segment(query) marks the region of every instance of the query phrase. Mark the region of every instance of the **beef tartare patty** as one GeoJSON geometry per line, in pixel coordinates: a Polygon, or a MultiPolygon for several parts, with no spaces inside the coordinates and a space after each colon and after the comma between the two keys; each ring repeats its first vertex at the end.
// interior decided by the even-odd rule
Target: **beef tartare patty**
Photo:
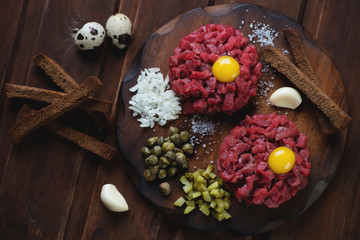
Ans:
{"type": "Polygon", "coordinates": [[[183,110],[184,114],[191,114],[195,113],[212,114],[223,112],[230,115],[241,108],[248,102],[249,98],[256,95],[256,90],[261,73],[262,64],[258,60],[258,55],[255,46],[250,44],[240,31],[230,26],[226,26],[221,24],[209,24],[199,28],[181,39],[178,47],[174,48],[174,55],[169,57],[169,75],[173,90],[178,93],[183,103],[183,110]],[[222,56],[229,56],[235,59],[240,65],[240,74],[234,81],[225,83],[217,81],[212,72],[212,67],[215,61],[222,56]]]}
{"type": "Polygon", "coordinates": [[[228,190],[235,193],[236,201],[259,205],[265,204],[268,208],[275,208],[292,197],[307,185],[307,177],[310,173],[311,164],[308,161],[309,151],[306,145],[307,137],[297,130],[294,123],[288,120],[286,116],[273,113],[267,114],[258,114],[251,117],[247,116],[240,124],[231,130],[230,134],[225,137],[220,147],[220,153],[217,163],[219,172],[228,190]],[[268,162],[268,158],[271,152],[279,146],[288,146],[295,154],[296,159],[295,164],[289,172],[284,174],[275,174],[269,167],[268,162]]]}

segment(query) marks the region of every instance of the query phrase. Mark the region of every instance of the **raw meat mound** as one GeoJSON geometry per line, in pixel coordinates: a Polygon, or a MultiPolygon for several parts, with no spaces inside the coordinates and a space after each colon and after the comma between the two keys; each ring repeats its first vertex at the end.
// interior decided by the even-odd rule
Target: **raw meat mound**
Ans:
{"type": "Polygon", "coordinates": [[[268,208],[275,208],[286,201],[295,196],[297,192],[305,187],[307,183],[307,177],[310,173],[311,164],[308,161],[309,151],[306,145],[307,137],[297,130],[294,123],[288,120],[286,116],[273,113],[267,114],[257,114],[252,117],[248,116],[225,137],[220,147],[220,155],[217,161],[218,169],[227,189],[235,193],[236,201],[259,205],[265,204],[268,208]],[[279,146],[286,146],[292,149],[296,156],[296,161],[294,166],[288,173],[282,174],[275,174],[268,166],[268,157],[271,152],[279,146]]]}
{"type": "Polygon", "coordinates": [[[255,46],[248,44],[248,41],[239,30],[232,27],[219,24],[209,24],[199,28],[181,39],[178,47],[174,48],[174,55],[169,57],[169,75],[173,90],[178,93],[183,103],[183,110],[184,114],[191,114],[195,113],[212,114],[223,112],[230,115],[244,106],[248,101],[250,97],[256,95],[256,90],[261,73],[262,64],[258,60],[258,55],[255,46]],[[225,55],[232,57],[237,60],[240,65],[240,74],[235,81],[227,83],[223,83],[216,80],[212,73],[212,65],[218,58],[225,55]]]}

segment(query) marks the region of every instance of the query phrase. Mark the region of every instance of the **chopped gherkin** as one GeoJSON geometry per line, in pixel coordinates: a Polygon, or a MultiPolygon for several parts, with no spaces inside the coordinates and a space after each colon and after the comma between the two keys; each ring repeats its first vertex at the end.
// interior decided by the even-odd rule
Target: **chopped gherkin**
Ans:
{"type": "MultiPolygon", "coordinates": [[[[227,211],[230,207],[229,192],[222,188],[223,184],[222,179],[214,177],[212,171],[214,167],[210,164],[205,170],[199,169],[192,173],[188,172],[180,177],[180,181],[183,185],[183,189],[186,194],[188,201],[184,201],[181,206],[185,203],[186,207],[184,211],[185,214],[188,214],[192,211],[198,206],[199,210],[207,216],[212,215],[219,221],[231,218],[231,215],[227,211]]],[[[174,203],[175,206],[179,206],[178,202],[179,200],[174,203]]]]}

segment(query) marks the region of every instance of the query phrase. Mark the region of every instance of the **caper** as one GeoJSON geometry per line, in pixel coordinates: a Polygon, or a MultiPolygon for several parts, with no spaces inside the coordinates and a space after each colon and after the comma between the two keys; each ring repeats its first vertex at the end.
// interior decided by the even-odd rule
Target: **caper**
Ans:
{"type": "Polygon", "coordinates": [[[169,195],[171,191],[171,187],[169,183],[168,182],[164,182],[160,184],[159,187],[160,190],[162,194],[165,194],[163,195],[167,196],[169,195]]]}
{"type": "Polygon", "coordinates": [[[175,160],[176,158],[176,153],[175,155],[174,151],[167,151],[165,155],[164,156],[171,162],[175,160]]]}
{"type": "Polygon", "coordinates": [[[158,137],[152,137],[148,139],[147,142],[148,147],[151,147],[155,145],[158,139],[158,137]]]}
{"type": "Polygon", "coordinates": [[[147,169],[143,172],[145,173],[143,174],[146,181],[151,181],[155,180],[155,178],[156,176],[152,174],[151,173],[149,169],[147,169]]]}
{"type": "Polygon", "coordinates": [[[183,153],[183,150],[179,148],[175,147],[173,151],[176,153],[180,152],[183,153]]]}
{"type": "Polygon", "coordinates": [[[185,155],[186,154],[180,153],[176,153],[176,157],[175,162],[179,165],[181,165],[187,161],[187,159],[185,155]]]}
{"type": "Polygon", "coordinates": [[[185,154],[190,155],[192,155],[194,152],[193,146],[189,143],[185,143],[182,147],[182,151],[183,150],[185,154]]]}
{"type": "Polygon", "coordinates": [[[189,164],[187,160],[186,162],[181,165],[182,169],[188,169],[189,168],[189,164]]]}
{"type": "Polygon", "coordinates": [[[169,166],[170,164],[170,162],[166,157],[162,156],[161,158],[160,156],[159,164],[160,168],[165,168],[169,166]]]}
{"type": "Polygon", "coordinates": [[[176,167],[170,167],[167,171],[167,175],[171,177],[175,175],[177,172],[178,168],[176,167]]]}
{"type": "Polygon", "coordinates": [[[159,137],[156,143],[158,146],[162,146],[162,145],[164,142],[164,137],[162,136],[160,137],[159,137]]]}
{"type": "Polygon", "coordinates": [[[160,146],[156,145],[150,150],[151,154],[152,154],[158,157],[161,156],[162,152],[162,148],[160,146]]]}
{"type": "Polygon", "coordinates": [[[154,165],[158,163],[159,161],[158,157],[154,155],[151,155],[145,159],[145,164],[149,164],[154,165]]]}
{"type": "Polygon", "coordinates": [[[158,173],[159,169],[159,165],[153,165],[155,166],[150,166],[149,168],[150,172],[152,175],[156,175],[158,173]]]}
{"type": "Polygon", "coordinates": [[[159,179],[164,179],[167,175],[166,170],[164,169],[160,169],[157,176],[158,176],[159,179]]]}
{"type": "Polygon", "coordinates": [[[169,137],[169,138],[171,142],[172,142],[177,146],[181,146],[181,139],[179,134],[177,133],[174,134],[169,137]]]}
{"type": "Polygon", "coordinates": [[[174,143],[170,142],[164,142],[162,146],[162,150],[165,152],[174,150],[175,146],[174,143]]]}
{"type": "Polygon", "coordinates": [[[181,131],[179,135],[180,135],[181,142],[184,143],[188,142],[190,138],[190,133],[187,131],[181,131]]]}
{"type": "Polygon", "coordinates": [[[149,167],[151,165],[149,159],[150,158],[145,158],[144,163],[146,167],[149,167]]]}
{"type": "Polygon", "coordinates": [[[169,129],[169,136],[173,135],[174,134],[178,133],[178,128],[171,126],[169,129]]]}
{"type": "Polygon", "coordinates": [[[151,153],[150,154],[150,149],[148,147],[145,147],[141,148],[141,153],[142,153],[144,157],[148,157],[151,153]]]}

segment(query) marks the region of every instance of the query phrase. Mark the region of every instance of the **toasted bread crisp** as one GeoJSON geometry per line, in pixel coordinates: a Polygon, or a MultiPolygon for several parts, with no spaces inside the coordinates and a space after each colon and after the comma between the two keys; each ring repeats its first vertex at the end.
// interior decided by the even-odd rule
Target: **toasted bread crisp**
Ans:
{"type": "MultiPolygon", "coordinates": [[[[19,98],[38,101],[39,102],[52,103],[67,94],[62,92],[26,86],[6,83],[5,88],[7,98],[19,98]]],[[[109,101],[92,98],[88,98],[85,102],[77,107],[84,109],[88,111],[97,112],[104,114],[106,116],[110,114],[112,103],[109,101]]]]}
{"type": "Polygon", "coordinates": [[[44,54],[40,53],[33,57],[33,61],[45,72],[45,74],[51,78],[53,82],[65,92],[69,92],[78,87],[80,85],[58,64],[56,61],[49,57],[44,54]]]}
{"type": "MultiPolygon", "coordinates": [[[[69,127],[56,120],[51,121],[42,126],[42,128],[57,135],[67,139],[71,141],[86,150],[93,153],[106,160],[110,161],[116,152],[116,148],[115,148],[100,141],[84,133],[69,127]]],[[[20,109],[18,116],[20,119],[26,117],[35,112],[36,111],[26,104],[20,109]]]]}
{"type": "Polygon", "coordinates": [[[55,119],[61,115],[67,112],[76,107],[82,103],[91,95],[102,86],[101,81],[97,78],[93,76],[89,76],[80,86],[57,100],[48,106],[31,114],[28,116],[16,122],[10,131],[10,137],[13,143],[19,143],[30,133],[34,130],[55,119]]]}
{"type": "Polygon", "coordinates": [[[328,96],[319,88],[319,86],[310,79],[298,68],[278,50],[271,46],[267,46],[262,48],[259,54],[261,58],[267,62],[273,67],[283,74],[293,83],[315,104],[329,119],[332,124],[338,129],[343,129],[347,127],[351,121],[351,117],[338,105],[328,96]]]}
{"type": "MultiPolygon", "coordinates": [[[[286,39],[289,45],[294,58],[296,64],[299,69],[310,79],[319,86],[319,80],[314,71],[307,57],[304,49],[303,49],[301,41],[297,31],[294,29],[286,29],[282,32],[284,32],[285,39],[286,39]]],[[[318,109],[316,112],[319,123],[323,133],[328,135],[334,133],[335,131],[334,127],[331,124],[329,120],[326,116],[321,113],[318,109]]]]}

